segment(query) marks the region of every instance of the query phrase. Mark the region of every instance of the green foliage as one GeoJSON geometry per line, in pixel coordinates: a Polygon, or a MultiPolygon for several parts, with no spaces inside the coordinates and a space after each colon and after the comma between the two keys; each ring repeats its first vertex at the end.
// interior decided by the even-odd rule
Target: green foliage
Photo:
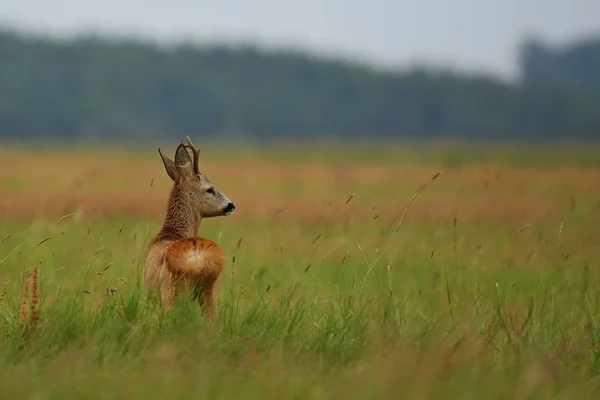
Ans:
{"type": "Polygon", "coordinates": [[[62,41],[25,36],[0,31],[0,137],[24,139],[28,138],[97,139],[178,138],[189,133],[228,137],[302,139],[324,135],[352,138],[368,136],[429,138],[434,137],[463,137],[482,140],[516,138],[549,140],[556,139],[599,138],[600,134],[600,117],[596,110],[600,94],[563,87],[515,86],[490,79],[419,70],[404,72],[382,72],[340,61],[323,60],[292,52],[267,52],[245,46],[217,46],[195,47],[185,44],[168,49],[135,41],[112,41],[88,37],[62,41]]]}
{"type": "Polygon", "coordinates": [[[582,90],[600,90],[600,37],[584,39],[562,48],[558,48],[547,45],[539,39],[530,38],[524,42],[520,49],[520,64],[523,81],[529,84],[547,84],[564,86],[582,90]]]}

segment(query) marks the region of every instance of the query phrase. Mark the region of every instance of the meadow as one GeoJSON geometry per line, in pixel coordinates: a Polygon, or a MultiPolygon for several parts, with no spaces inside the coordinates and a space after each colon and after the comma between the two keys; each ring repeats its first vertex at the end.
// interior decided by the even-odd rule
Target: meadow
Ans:
{"type": "MultiPolygon", "coordinates": [[[[141,275],[145,246],[162,224],[170,184],[154,146],[1,146],[0,156],[0,389],[5,398],[107,398],[315,399],[478,398],[599,398],[600,382],[600,147],[489,146],[392,144],[350,145],[339,144],[249,145],[197,143],[201,148],[200,168],[237,207],[234,215],[203,220],[199,235],[218,241],[231,259],[221,279],[218,321],[206,325],[199,307],[183,298],[166,314],[156,300],[146,296],[141,275]]],[[[172,157],[177,143],[159,146],[172,157]]]]}

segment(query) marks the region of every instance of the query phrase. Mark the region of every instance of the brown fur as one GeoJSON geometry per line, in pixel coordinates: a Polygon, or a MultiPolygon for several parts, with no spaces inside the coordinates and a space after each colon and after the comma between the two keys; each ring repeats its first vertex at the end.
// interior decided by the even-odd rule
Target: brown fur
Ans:
{"type": "Polygon", "coordinates": [[[170,307],[176,292],[193,291],[193,296],[197,299],[208,314],[210,319],[214,319],[216,315],[216,306],[218,291],[218,280],[227,260],[222,249],[212,240],[201,238],[193,239],[180,239],[169,247],[166,254],[166,263],[169,271],[163,270],[163,284],[161,288],[161,298],[166,307],[170,307]]]}
{"type": "Polygon", "coordinates": [[[217,313],[218,283],[220,275],[226,263],[225,253],[215,241],[196,237],[203,218],[227,215],[234,209],[233,203],[213,187],[208,178],[198,171],[198,151],[188,139],[188,146],[182,144],[177,148],[175,163],[161,154],[167,173],[174,182],[169,198],[166,216],[162,228],[149,244],[144,271],[144,281],[149,290],[156,290],[160,287],[161,300],[166,310],[171,307],[176,296],[186,292],[198,301],[210,320],[214,319],[217,313]]]}

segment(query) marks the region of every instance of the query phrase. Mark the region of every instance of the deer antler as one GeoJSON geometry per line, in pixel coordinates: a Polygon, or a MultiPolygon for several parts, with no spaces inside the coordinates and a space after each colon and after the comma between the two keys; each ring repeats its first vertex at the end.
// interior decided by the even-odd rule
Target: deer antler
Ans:
{"type": "Polygon", "coordinates": [[[200,150],[192,143],[189,136],[187,136],[187,140],[188,144],[185,146],[192,150],[194,155],[193,159],[193,163],[194,171],[197,175],[199,173],[198,162],[200,150]]]}

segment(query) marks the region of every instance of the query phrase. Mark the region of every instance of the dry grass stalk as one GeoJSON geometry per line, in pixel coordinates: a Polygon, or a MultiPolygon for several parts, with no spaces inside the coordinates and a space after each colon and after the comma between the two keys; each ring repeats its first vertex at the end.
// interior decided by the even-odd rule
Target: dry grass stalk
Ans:
{"type": "Polygon", "coordinates": [[[531,318],[533,309],[533,299],[530,299],[530,302],[528,312],[524,320],[515,332],[517,337],[519,341],[522,341],[522,338],[524,330],[526,326],[529,322],[531,318]]]}
{"type": "Polygon", "coordinates": [[[499,304],[496,308],[496,315],[497,315],[500,326],[505,333],[507,340],[511,345],[512,343],[512,339],[511,330],[510,330],[507,322],[506,315],[502,315],[501,307],[499,304]]]}
{"type": "Polygon", "coordinates": [[[497,314],[500,324],[506,335],[509,344],[515,346],[522,343],[524,329],[531,320],[533,309],[533,299],[530,299],[528,311],[523,321],[519,325],[517,314],[520,314],[511,307],[509,302],[509,308],[503,317],[499,305],[497,308],[497,314]],[[513,311],[509,312],[512,308],[513,311]]]}
{"type": "Polygon", "coordinates": [[[38,325],[41,315],[38,304],[39,304],[40,293],[39,286],[39,266],[34,266],[32,275],[25,279],[21,302],[20,313],[21,325],[26,328],[28,332],[29,332],[38,325]]]}
{"type": "Polygon", "coordinates": [[[39,270],[38,266],[35,266],[33,272],[31,279],[32,283],[32,291],[30,311],[30,319],[29,324],[31,328],[35,328],[38,324],[40,319],[40,311],[38,306],[39,300],[39,270]]]}
{"type": "Polygon", "coordinates": [[[419,186],[418,190],[414,193],[410,199],[406,204],[402,210],[390,221],[390,223],[384,232],[389,232],[395,220],[399,219],[395,229],[392,231],[391,235],[387,237],[387,241],[380,245],[378,248],[385,249],[387,245],[400,229],[407,212],[415,200],[427,187],[430,182],[436,180],[440,176],[442,172],[440,171],[432,176],[429,181],[419,186]]]}
{"type": "Polygon", "coordinates": [[[2,306],[6,293],[8,285],[8,282],[5,282],[2,291],[0,293],[0,307],[2,306]]]}
{"type": "Polygon", "coordinates": [[[533,225],[530,223],[528,224],[527,224],[522,227],[518,230],[518,233],[520,233],[527,229],[531,227],[533,225]]]}
{"type": "Polygon", "coordinates": [[[490,341],[495,323],[495,314],[491,314],[490,319],[486,325],[485,330],[482,336],[480,344],[480,348],[478,356],[481,358],[490,341]]]}
{"type": "Polygon", "coordinates": [[[61,221],[67,219],[76,215],[76,213],[68,213],[70,214],[63,215],[60,219],[61,221]]]}
{"type": "Polygon", "coordinates": [[[442,376],[448,377],[451,372],[452,368],[452,359],[459,347],[466,337],[466,334],[463,334],[457,341],[444,352],[442,363],[442,376]]]}
{"type": "Polygon", "coordinates": [[[24,282],[24,286],[22,294],[22,298],[20,310],[21,323],[22,327],[27,325],[29,315],[28,314],[29,309],[28,308],[29,286],[29,280],[27,277],[24,282]]]}

